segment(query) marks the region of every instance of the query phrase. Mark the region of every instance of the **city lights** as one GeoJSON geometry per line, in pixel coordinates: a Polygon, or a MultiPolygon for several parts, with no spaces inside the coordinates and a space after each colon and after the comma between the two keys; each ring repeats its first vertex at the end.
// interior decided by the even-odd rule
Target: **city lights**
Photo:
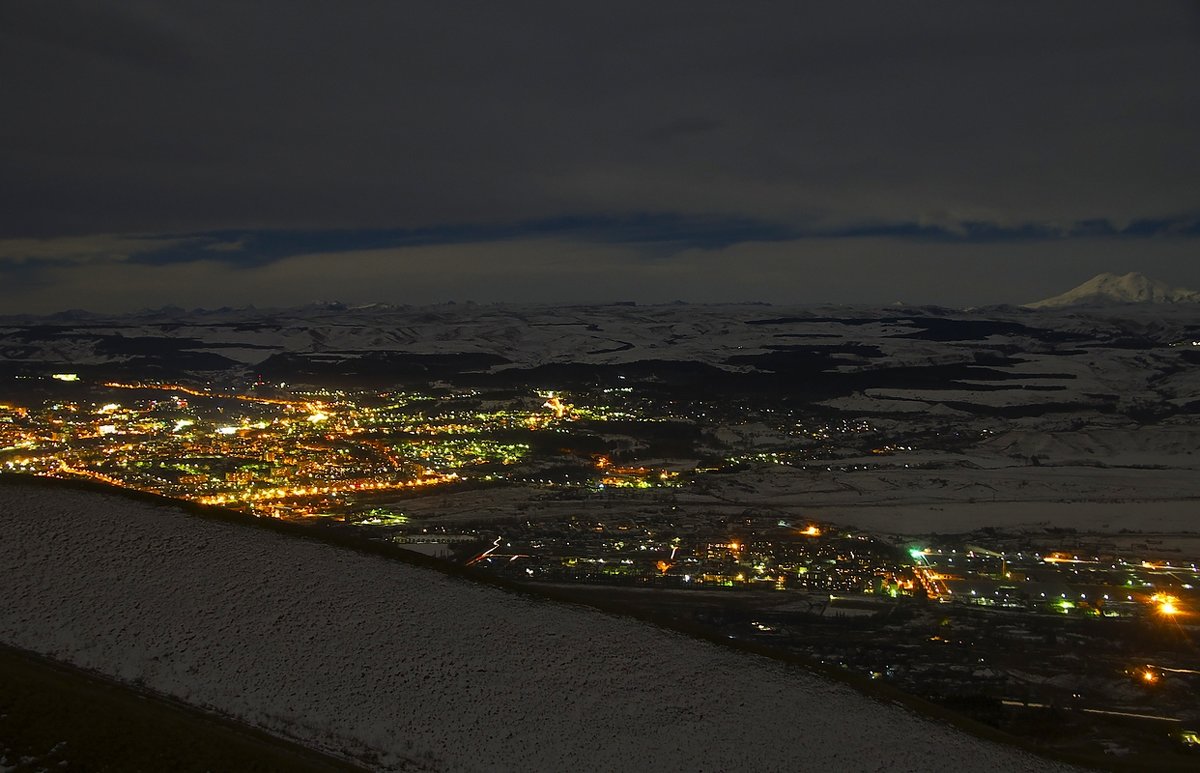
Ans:
{"type": "Polygon", "coordinates": [[[1178,600],[1175,596],[1164,594],[1156,594],[1151,597],[1151,602],[1157,605],[1156,607],[1158,614],[1168,617],[1172,617],[1178,615],[1180,611],[1178,604],[1178,600]]]}

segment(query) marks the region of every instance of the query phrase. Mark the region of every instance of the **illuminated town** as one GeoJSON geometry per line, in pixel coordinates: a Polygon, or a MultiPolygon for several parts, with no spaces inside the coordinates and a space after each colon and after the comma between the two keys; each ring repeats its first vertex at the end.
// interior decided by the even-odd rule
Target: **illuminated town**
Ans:
{"type": "MultiPolygon", "coordinates": [[[[493,481],[529,454],[529,444],[518,441],[531,433],[557,432],[568,411],[552,393],[541,398],[542,406],[468,411],[452,409],[425,416],[420,406],[433,402],[455,404],[471,394],[422,395],[400,392],[364,395],[325,391],[309,392],[256,389],[240,394],[201,391],[180,385],[107,382],[100,387],[113,402],[53,401],[34,407],[0,404],[0,442],[4,443],[4,471],[41,475],[89,478],[118,486],[242,510],[262,516],[296,518],[337,513],[361,494],[430,487],[471,480],[493,481]]],[[[644,485],[647,472],[617,470],[603,476],[612,485],[644,485]]],[[[74,381],[73,374],[58,374],[58,380],[74,381]]]]}
{"type": "Polygon", "coordinates": [[[754,465],[881,467],[904,465],[919,436],[882,433],[867,420],[821,419],[781,409],[663,401],[631,388],[486,390],[445,385],[399,390],[343,390],[257,382],[224,388],[149,381],[87,382],[73,373],[25,378],[0,404],[0,470],[10,474],[79,479],[346,532],[362,539],[386,542],[518,583],[567,590],[582,601],[602,596],[639,612],[802,656],[815,664],[877,680],[1010,731],[1036,735],[1044,716],[1055,715],[1055,745],[1079,749],[1114,735],[1134,750],[1163,741],[1185,749],[1194,746],[1200,666],[1192,636],[1200,629],[1200,538],[1180,535],[1085,534],[1069,529],[1023,530],[979,529],[963,534],[901,538],[760,508],[702,506],[689,498],[693,492],[754,465]],[[792,447],[753,452],[705,448],[697,427],[719,417],[773,421],[798,439],[792,447]],[[506,512],[503,518],[471,510],[482,501],[506,512]]]}

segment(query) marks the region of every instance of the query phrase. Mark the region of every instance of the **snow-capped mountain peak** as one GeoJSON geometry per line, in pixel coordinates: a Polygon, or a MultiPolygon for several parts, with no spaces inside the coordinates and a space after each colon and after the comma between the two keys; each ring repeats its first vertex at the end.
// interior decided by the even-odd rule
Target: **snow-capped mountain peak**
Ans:
{"type": "Polygon", "coordinates": [[[1200,292],[1171,286],[1163,282],[1151,279],[1139,273],[1133,272],[1123,275],[1102,273],[1064,293],[1053,297],[1027,304],[1027,308],[1051,308],[1068,306],[1123,303],[1177,303],[1200,302],[1200,292]]]}

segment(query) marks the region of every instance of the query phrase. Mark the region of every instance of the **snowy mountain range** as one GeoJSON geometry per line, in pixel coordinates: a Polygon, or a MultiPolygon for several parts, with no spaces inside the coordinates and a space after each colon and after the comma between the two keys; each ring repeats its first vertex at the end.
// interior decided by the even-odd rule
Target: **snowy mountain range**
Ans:
{"type": "Polygon", "coordinates": [[[1102,273],[1066,292],[1056,296],[1027,304],[1026,308],[1054,308],[1072,306],[1120,303],[1200,303],[1200,292],[1171,286],[1163,282],[1151,279],[1139,273],[1131,272],[1124,275],[1102,273]]]}

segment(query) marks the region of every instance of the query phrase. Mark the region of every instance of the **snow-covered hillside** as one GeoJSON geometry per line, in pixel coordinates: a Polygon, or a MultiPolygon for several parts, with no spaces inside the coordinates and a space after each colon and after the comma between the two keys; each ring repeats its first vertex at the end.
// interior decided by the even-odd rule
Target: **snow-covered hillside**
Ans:
{"type": "Polygon", "coordinates": [[[245,527],[197,519],[172,508],[136,503],[112,496],[23,485],[0,486],[0,640],[229,714],[304,743],[398,770],[970,770],[1048,770],[1055,765],[972,737],[786,666],[582,608],[538,602],[394,562],[245,527]]]}
{"type": "Polygon", "coordinates": [[[1050,308],[1094,304],[1131,303],[1191,303],[1200,302],[1200,292],[1171,286],[1164,282],[1150,279],[1139,273],[1132,272],[1124,275],[1103,273],[1062,294],[1028,304],[1028,308],[1050,308]]]}
{"type": "Polygon", "coordinates": [[[1127,345],[1130,340],[1163,345],[1200,335],[1200,305],[1177,304],[1169,315],[1159,306],[1152,315],[1136,306],[1085,314],[1073,309],[1035,311],[1009,308],[963,311],[935,308],[794,308],[759,305],[549,306],[465,306],[253,309],[186,312],[163,310],[135,315],[98,316],[0,317],[0,366],[35,375],[54,368],[86,369],[100,367],[108,375],[181,377],[218,373],[264,373],[294,382],[288,371],[302,372],[332,362],[361,363],[347,374],[378,366],[385,355],[389,366],[406,365],[442,378],[463,371],[522,369],[564,363],[609,366],[646,361],[705,363],[736,372],[765,368],[753,356],[798,350],[823,351],[832,361],[818,364],[843,372],[976,361],[976,355],[1011,351],[1036,352],[1127,345]]]}

